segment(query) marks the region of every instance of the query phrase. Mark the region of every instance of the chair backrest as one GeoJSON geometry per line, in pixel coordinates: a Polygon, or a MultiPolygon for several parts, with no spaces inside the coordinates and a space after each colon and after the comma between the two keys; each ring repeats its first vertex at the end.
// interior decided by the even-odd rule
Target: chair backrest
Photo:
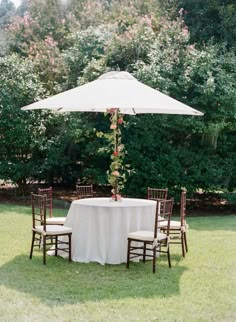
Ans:
{"type": "Polygon", "coordinates": [[[35,228],[37,226],[44,226],[44,231],[46,231],[46,215],[47,199],[47,195],[42,195],[31,193],[31,197],[32,211],[33,228],[35,228]]]}
{"type": "Polygon", "coordinates": [[[154,200],[164,200],[162,199],[166,200],[168,196],[168,188],[164,189],[160,189],[152,188],[148,187],[147,190],[147,199],[154,200]]]}
{"type": "Polygon", "coordinates": [[[171,217],[172,215],[174,199],[172,198],[168,200],[163,199],[157,201],[156,210],[155,221],[154,234],[154,238],[156,238],[159,230],[160,224],[160,223],[164,221],[166,222],[167,220],[167,227],[166,232],[167,236],[169,236],[170,224],[171,217]]]}
{"type": "Polygon", "coordinates": [[[186,191],[184,190],[182,190],[181,194],[180,209],[180,217],[181,225],[182,227],[185,223],[186,209],[186,191]]]}
{"type": "Polygon", "coordinates": [[[45,195],[46,193],[47,199],[47,208],[49,212],[49,216],[52,217],[53,200],[52,193],[53,193],[52,188],[53,187],[48,187],[50,188],[42,188],[44,189],[38,188],[38,194],[41,195],[45,195]]]}
{"type": "Polygon", "coordinates": [[[93,185],[92,184],[90,185],[80,185],[76,184],[76,188],[77,194],[79,199],[85,198],[94,197],[93,185]]]}

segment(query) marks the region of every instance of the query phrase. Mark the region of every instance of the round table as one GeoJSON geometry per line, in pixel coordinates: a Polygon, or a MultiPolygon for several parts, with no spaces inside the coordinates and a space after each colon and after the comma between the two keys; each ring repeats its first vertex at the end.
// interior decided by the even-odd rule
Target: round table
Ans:
{"type": "Polygon", "coordinates": [[[113,201],[109,198],[91,198],[73,201],[67,215],[65,226],[72,228],[72,260],[76,262],[97,262],[101,264],[118,264],[126,262],[127,250],[127,236],[128,232],[140,230],[153,230],[155,217],[156,205],[156,201],[141,199],[136,199],[124,198],[120,201],[113,201]]]}

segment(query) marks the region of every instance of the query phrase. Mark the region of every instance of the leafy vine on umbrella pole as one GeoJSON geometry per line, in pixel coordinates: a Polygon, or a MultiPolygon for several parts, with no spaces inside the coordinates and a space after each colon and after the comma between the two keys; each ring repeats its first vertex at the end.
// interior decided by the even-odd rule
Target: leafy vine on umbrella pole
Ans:
{"type": "Polygon", "coordinates": [[[110,129],[113,130],[109,133],[97,132],[97,136],[101,138],[105,138],[108,142],[107,146],[99,149],[100,152],[109,152],[111,155],[111,163],[108,171],[107,172],[108,181],[112,187],[112,200],[116,201],[121,200],[121,193],[124,188],[126,180],[126,174],[130,175],[136,171],[130,168],[130,164],[124,164],[124,158],[126,153],[124,145],[121,141],[121,130],[122,126],[124,127],[126,123],[124,122],[123,115],[118,108],[109,108],[105,114],[106,116],[108,115],[110,119],[110,129]]]}
{"type": "Polygon", "coordinates": [[[110,128],[112,132],[108,137],[110,142],[112,151],[111,158],[110,170],[108,172],[108,181],[112,187],[111,193],[112,191],[112,199],[116,201],[121,200],[121,191],[124,187],[124,184],[126,180],[123,162],[125,153],[124,146],[121,142],[121,126],[124,125],[123,115],[119,111],[119,109],[115,108],[110,108],[107,112],[110,116],[110,121],[111,123],[110,128]]]}

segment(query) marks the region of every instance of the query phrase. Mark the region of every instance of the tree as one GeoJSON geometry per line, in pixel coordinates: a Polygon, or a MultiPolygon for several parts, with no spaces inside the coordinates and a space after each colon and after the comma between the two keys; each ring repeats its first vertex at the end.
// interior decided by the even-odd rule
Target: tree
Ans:
{"type": "Polygon", "coordinates": [[[0,129],[1,143],[0,152],[1,156],[0,167],[0,178],[6,180],[12,180],[15,184],[16,182],[22,191],[28,178],[34,175],[37,171],[37,158],[35,154],[39,153],[41,144],[40,137],[43,131],[41,124],[40,115],[37,113],[26,113],[20,110],[21,107],[31,102],[38,96],[43,94],[43,89],[37,77],[34,73],[32,63],[20,58],[16,55],[12,55],[4,58],[0,58],[0,67],[1,71],[0,78],[0,129]]]}
{"type": "MultiPolygon", "coordinates": [[[[96,77],[96,73],[91,73],[91,67],[88,72],[89,66],[96,62],[100,69],[105,69],[105,64],[104,59],[105,55],[105,51],[112,37],[115,29],[111,26],[105,26],[103,25],[97,28],[89,27],[88,29],[71,34],[69,40],[72,45],[68,49],[64,51],[63,55],[68,69],[68,88],[74,87],[87,81],[92,80],[96,77]],[[84,73],[86,74],[85,79],[82,79],[84,73]],[[100,68],[99,61],[103,62],[102,63],[100,68]]],[[[94,70],[96,70],[96,66],[94,66],[94,70]]]]}
{"type": "Polygon", "coordinates": [[[78,23],[75,20],[72,12],[64,5],[56,0],[47,1],[45,0],[33,0],[29,2],[25,1],[18,10],[18,15],[15,16],[8,28],[9,37],[11,38],[11,50],[20,54],[20,55],[27,56],[32,45],[36,44],[50,37],[57,43],[59,50],[63,49],[67,44],[67,36],[73,28],[78,27],[78,23]]]}
{"type": "Polygon", "coordinates": [[[197,0],[193,1],[185,0],[177,1],[174,0],[170,1],[162,1],[162,6],[169,9],[172,8],[172,14],[173,12],[173,7],[176,9],[175,16],[179,15],[179,11],[182,13],[184,20],[190,31],[191,36],[190,37],[191,42],[200,45],[209,41],[212,40],[216,43],[226,43],[228,48],[236,46],[236,41],[235,37],[236,31],[236,4],[234,0],[197,0]]]}
{"type": "Polygon", "coordinates": [[[15,7],[13,3],[9,0],[4,0],[0,1],[0,57],[6,55],[9,50],[10,43],[8,37],[6,30],[7,26],[11,23],[12,17],[14,16],[15,12],[15,7]]]}
{"type": "Polygon", "coordinates": [[[0,28],[4,28],[5,27],[10,23],[12,18],[15,13],[16,10],[13,2],[9,0],[2,0],[0,3],[0,28]]]}
{"type": "Polygon", "coordinates": [[[129,160],[136,170],[136,175],[128,181],[127,189],[131,193],[140,195],[142,190],[137,191],[139,181],[141,186],[146,187],[152,182],[154,186],[167,186],[171,188],[185,186],[188,190],[193,191],[198,187],[207,190],[227,186],[226,182],[234,171],[235,156],[233,163],[231,150],[221,147],[228,134],[235,130],[236,119],[235,56],[234,52],[226,52],[223,48],[216,46],[205,47],[205,49],[199,50],[189,43],[189,32],[181,19],[177,21],[164,23],[149,54],[149,63],[138,61],[134,67],[138,78],[145,83],[189,105],[206,112],[203,118],[174,116],[140,116],[130,120],[130,127],[133,122],[137,132],[131,131],[127,133],[127,149],[129,160]],[[145,151],[144,157],[141,151],[145,151]]]}
{"type": "MultiPolygon", "coordinates": [[[[11,52],[17,52],[26,59],[21,59],[17,56],[5,57],[1,62],[2,68],[0,77],[3,91],[0,95],[2,107],[1,134],[4,142],[2,167],[5,161],[5,169],[1,172],[5,178],[13,178],[16,183],[18,173],[11,164],[21,164],[20,168],[21,178],[31,178],[50,182],[56,181],[73,184],[79,175],[83,181],[105,183],[106,171],[109,166],[109,155],[105,154],[106,143],[103,138],[97,139],[96,133],[109,131],[107,122],[102,115],[90,114],[57,115],[47,112],[24,112],[24,116],[16,114],[16,123],[8,133],[9,119],[15,112],[16,106],[21,106],[36,99],[39,95],[43,97],[92,81],[106,71],[119,69],[130,71],[141,81],[189,105],[201,110],[205,113],[203,118],[183,116],[147,115],[124,118],[129,121],[121,139],[127,148],[126,163],[130,163],[136,172],[126,183],[127,195],[144,196],[148,185],[175,189],[183,186],[192,191],[201,188],[208,190],[220,187],[234,188],[235,182],[235,131],[235,68],[234,33],[228,31],[234,28],[235,5],[232,1],[210,0],[203,4],[202,0],[191,2],[187,1],[133,0],[61,1],[59,6],[57,1],[24,0],[17,16],[8,28],[8,35],[11,35],[11,52]],[[16,143],[20,135],[25,136],[25,146],[23,140],[17,145],[25,148],[20,160],[18,152],[8,153],[13,145],[13,152],[17,149],[16,143]],[[29,124],[37,124],[31,130],[31,136],[22,122],[26,117],[29,124]],[[26,170],[22,176],[23,163],[26,170]],[[164,15],[160,16],[160,10],[164,10],[164,15]],[[211,21],[213,28],[207,22],[211,21]]],[[[5,56],[8,49],[3,46],[0,55],[5,56]]]]}
{"type": "Polygon", "coordinates": [[[39,75],[40,79],[44,86],[51,95],[62,91],[66,89],[67,71],[65,61],[59,50],[57,42],[51,37],[47,36],[43,41],[39,41],[35,43],[31,44],[28,54],[28,58],[32,61],[34,68],[35,72],[39,75]]]}

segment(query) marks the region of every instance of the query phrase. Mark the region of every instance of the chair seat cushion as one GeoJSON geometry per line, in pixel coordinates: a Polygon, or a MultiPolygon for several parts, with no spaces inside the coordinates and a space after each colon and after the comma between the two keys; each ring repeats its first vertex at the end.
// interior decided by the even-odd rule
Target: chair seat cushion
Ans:
{"type": "MultiPolygon", "coordinates": [[[[181,223],[178,221],[170,221],[170,229],[180,229],[181,227],[181,223]]],[[[159,223],[159,227],[162,228],[167,227],[168,223],[167,221],[162,221],[160,222],[159,223]]]]}
{"type": "MultiPolygon", "coordinates": [[[[132,239],[136,239],[142,241],[154,241],[154,235],[153,231],[135,231],[137,232],[132,232],[128,233],[128,238],[132,239]]],[[[157,240],[163,240],[167,238],[167,235],[163,233],[158,233],[157,236],[157,240]]]]}
{"type": "MultiPolygon", "coordinates": [[[[58,225],[46,225],[46,235],[56,235],[72,233],[72,228],[58,225]]],[[[37,232],[42,234],[44,231],[44,226],[36,226],[34,230],[37,232]]]]}
{"type": "Polygon", "coordinates": [[[51,217],[46,219],[46,224],[49,225],[64,225],[66,218],[67,217],[51,217]]]}

